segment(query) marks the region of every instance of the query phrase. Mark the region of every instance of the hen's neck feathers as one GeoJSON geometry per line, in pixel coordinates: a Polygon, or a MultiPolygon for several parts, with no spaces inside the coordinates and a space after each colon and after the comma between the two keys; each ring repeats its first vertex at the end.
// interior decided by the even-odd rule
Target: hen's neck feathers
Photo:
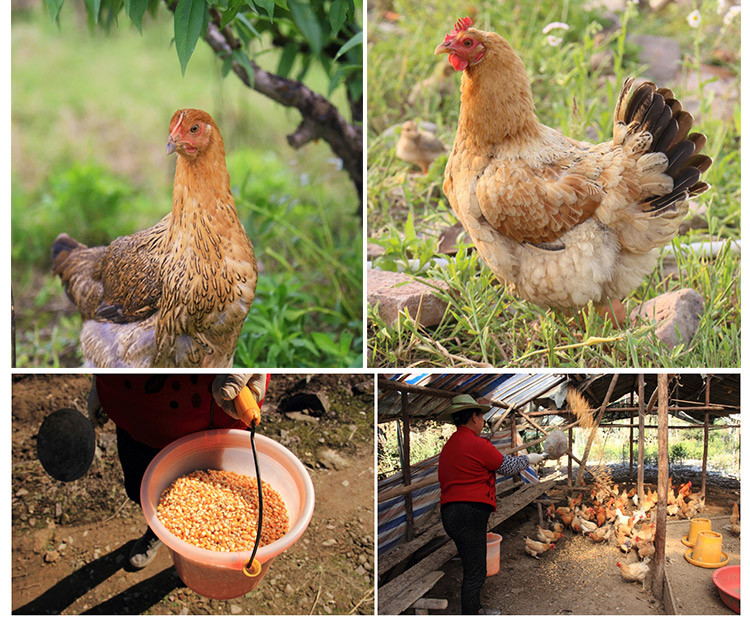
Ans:
{"type": "Polygon", "coordinates": [[[486,33],[485,54],[482,60],[464,71],[461,84],[461,108],[459,120],[459,132],[477,148],[491,148],[509,140],[519,144],[537,137],[540,132],[540,126],[535,115],[532,94],[525,68],[521,60],[504,39],[495,33],[486,33]]]}

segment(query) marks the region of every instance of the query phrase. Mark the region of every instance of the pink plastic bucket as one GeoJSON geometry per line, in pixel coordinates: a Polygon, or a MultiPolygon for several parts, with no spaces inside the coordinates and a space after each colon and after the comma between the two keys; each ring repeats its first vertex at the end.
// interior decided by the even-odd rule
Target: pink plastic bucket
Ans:
{"type": "Polygon", "coordinates": [[[502,539],[502,535],[487,532],[486,537],[487,542],[486,563],[486,576],[488,577],[498,574],[500,567],[500,547],[502,539]]]}
{"type": "Polygon", "coordinates": [[[251,551],[235,552],[220,552],[203,549],[185,542],[168,531],[157,518],[156,509],[161,493],[175,479],[198,469],[222,469],[255,477],[255,472],[249,431],[234,429],[215,429],[188,435],[165,447],[152,461],[145,472],[140,489],[141,503],[147,523],[168,548],[179,576],[186,585],[201,595],[216,599],[229,599],[243,595],[255,588],[265,575],[275,557],[294,544],[307,528],[314,508],[314,489],[308,472],[293,453],[277,442],[261,435],[256,435],[256,446],[262,480],[272,486],[281,496],[288,509],[290,531],[277,541],[258,549],[256,558],[262,565],[261,574],[250,578],[242,571],[251,556],[251,551]]]}

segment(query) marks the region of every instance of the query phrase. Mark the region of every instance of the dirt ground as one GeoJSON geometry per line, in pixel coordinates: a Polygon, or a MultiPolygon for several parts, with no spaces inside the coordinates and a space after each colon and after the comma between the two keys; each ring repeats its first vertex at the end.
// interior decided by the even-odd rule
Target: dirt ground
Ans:
{"type": "Polygon", "coordinates": [[[84,411],[92,377],[83,375],[26,375],[13,377],[12,410],[12,611],[24,614],[316,614],[373,612],[373,481],[374,477],[372,376],[364,375],[272,375],[259,432],[289,447],[309,469],[317,496],[313,518],[301,540],[275,560],[262,584],[244,597],[223,601],[204,598],[183,585],[172,566],[168,551],[162,547],[156,559],[141,571],[133,571],[126,560],[133,542],[145,531],[145,522],[139,507],[129,501],[124,492],[112,421],[97,431],[97,453],[89,472],[78,480],[64,484],[47,476],[36,457],[36,435],[44,417],[60,407],[74,407],[84,411]],[[331,407],[316,420],[289,419],[278,409],[290,395],[302,390],[319,392],[328,397],[331,407]]]}
{"type": "MultiPolygon", "coordinates": [[[[492,531],[502,534],[500,572],[486,581],[482,594],[482,605],[508,614],[603,614],[646,615],[667,613],[664,604],[656,600],[650,591],[651,573],[646,580],[646,590],[638,583],[629,583],[623,579],[615,563],[636,561],[634,553],[626,555],[613,545],[592,543],[588,538],[567,531],[555,547],[536,560],[524,552],[524,536],[535,538],[538,521],[537,507],[532,505],[519,512],[492,531]]],[[[692,566],[683,557],[686,548],[680,544],[680,538],[688,533],[689,522],[668,520],[666,553],[667,559],[666,571],[677,605],[678,614],[733,614],[722,602],[711,580],[713,570],[692,566]]],[[[739,490],[709,487],[706,512],[702,515],[713,520],[712,528],[723,535],[722,549],[730,558],[729,564],[740,564],[740,540],[729,531],[722,529],[731,513],[733,501],[739,501],[739,490]]],[[[448,599],[448,610],[435,613],[453,614],[460,613],[460,590],[462,575],[460,560],[454,558],[442,569],[446,574],[424,597],[448,599]]]]}

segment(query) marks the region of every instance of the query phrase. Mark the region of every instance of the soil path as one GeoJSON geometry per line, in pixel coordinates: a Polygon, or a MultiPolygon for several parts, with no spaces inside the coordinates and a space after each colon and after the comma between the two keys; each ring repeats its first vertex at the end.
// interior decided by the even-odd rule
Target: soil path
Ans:
{"type": "Polygon", "coordinates": [[[224,601],[203,598],[181,583],[164,548],[144,570],[133,571],[126,560],[133,542],[145,531],[145,522],[139,507],[125,497],[112,422],[97,431],[97,456],[85,477],[66,484],[47,477],[36,457],[36,434],[44,416],[61,407],[76,407],[83,411],[92,378],[79,375],[29,375],[14,378],[12,438],[13,461],[12,500],[12,610],[24,614],[286,614],[373,613],[373,483],[374,475],[372,378],[364,375],[273,375],[263,414],[262,433],[291,448],[309,469],[316,492],[316,507],[310,526],[299,542],[276,559],[259,587],[245,596],[224,601]],[[278,409],[284,398],[302,390],[321,393],[330,400],[329,412],[291,421],[278,409]]]}

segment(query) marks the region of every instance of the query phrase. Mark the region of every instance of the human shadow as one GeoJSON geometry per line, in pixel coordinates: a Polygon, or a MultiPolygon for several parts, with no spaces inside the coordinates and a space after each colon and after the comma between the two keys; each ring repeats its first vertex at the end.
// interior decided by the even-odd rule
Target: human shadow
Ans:
{"type": "MultiPolygon", "coordinates": [[[[135,540],[131,540],[115,550],[88,563],[56,583],[40,595],[26,604],[12,611],[12,614],[60,614],[68,607],[121,569],[131,570],[128,559],[130,551],[135,540]]],[[[138,614],[143,612],[173,590],[184,585],[176,575],[173,567],[169,567],[146,580],[140,582],[121,593],[89,609],[86,614],[138,614]]]]}

